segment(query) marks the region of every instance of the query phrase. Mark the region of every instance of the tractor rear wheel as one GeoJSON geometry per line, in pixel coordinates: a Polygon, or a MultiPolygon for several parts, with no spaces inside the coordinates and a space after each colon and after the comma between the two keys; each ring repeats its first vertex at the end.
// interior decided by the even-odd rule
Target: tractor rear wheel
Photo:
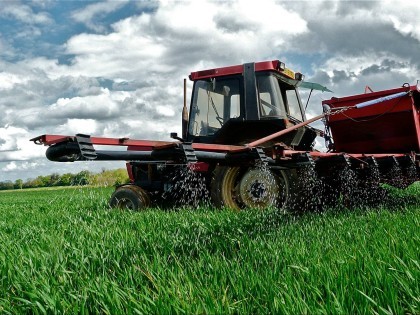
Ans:
{"type": "Polygon", "coordinates": [[[211,196],[214,203],[217,207],[226,207],[235,210],[240,210],[246,208],[253,208],[264,209],[270,207],[280,207],[284,205],[289,193],[289,182],[285,172],[281,171],[277,173],[265,168],[257,167],[248,168],[246,167],[235,167],[217,166],[215,170],[211,185],[211,196]]]}
{"type": "Polygon", "coordinates": [[[134,185],[125,185],[117,188],[111,197],[109,203],[110,207],[115,208],[126,210],[137,211],[148,207],[150,203],[150,200],[147,194],[143,189],[138,186],[134,185]]]}

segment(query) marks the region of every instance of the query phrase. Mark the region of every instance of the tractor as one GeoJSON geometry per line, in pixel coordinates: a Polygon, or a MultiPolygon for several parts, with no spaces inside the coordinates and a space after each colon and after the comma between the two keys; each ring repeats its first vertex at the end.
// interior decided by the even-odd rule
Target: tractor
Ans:
{"type": "Polygon", "coordinates": [[[73,136],[57,135],[43,135],[30,140],[48,146],[46,155],[49,160],[59,162],[119,160],[126,162],[130,183],[117,187],[109,202],[111,207],[138,210],[161,204],[172,205],[207,200],[217,207],[224,207],[236,210],[251,208],[265,209],[271,207],[284,208],[293,205],[307,207],[312,194],[321,194],[325,204],[332,205],[348,197],[339,174],[344,170],[350,170],[357,179],[354,189],[363,195],[363,191],[378,189],[383,182],[403,188],[419,179],[420,127],[420,93],[417,86],[404,85],[400,88],[323,101],[320,115],[307,120],[304,106],[299,93],[300,88],[327,90],[321,85],[304,81],[303,74],[290,70],[279,59],[191,72],[189,76],[193,86],[189,111],[186,102],[186,80],[184,80],[184,103],[182,113],[182,134],[171,133],[172,141],[143,140],[124,138],[107,138],[81,134],[73,136]],[[324,137],[328,151],[323,153],[314,148],[316,137],[324,137]],[[308,124],[321,119],[326,127],[320,131],[308,124]],[[99,145],[125,147],[121,150],[105,150],[94,148],[99,145]],[[390,175],[398,167],[402,178],[398,183],[390,175]],[[308,180],[312,175],[317,179],[308,180]]]}

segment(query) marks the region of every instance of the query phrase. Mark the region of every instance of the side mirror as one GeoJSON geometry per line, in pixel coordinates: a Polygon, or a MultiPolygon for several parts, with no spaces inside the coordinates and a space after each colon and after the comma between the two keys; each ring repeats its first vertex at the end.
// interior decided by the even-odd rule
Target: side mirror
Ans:
{"type": "Polygon", "coordinates": [[[179,140],[179,141],[183,142],[183,139],[177,136],[179,135],[175,132],[171,132],[173,133],[170,133],[170,137],[173,139],[179,140]]]}

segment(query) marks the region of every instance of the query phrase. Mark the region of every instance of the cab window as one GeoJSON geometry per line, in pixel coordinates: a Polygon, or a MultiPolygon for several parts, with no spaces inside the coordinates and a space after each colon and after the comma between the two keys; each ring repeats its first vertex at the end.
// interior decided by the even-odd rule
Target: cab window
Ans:
{"type": "Polygon", "coordinates": [[[275,117],[284,116],[285,111],[284,108],[284,104],[278,81],[274,76],[270,75],[263,75],[257,77],[257,82],[259,97],[259,110],[261,118],[275,117]]]}
{"type": "Polygon", "coordinates": [[[201,80],[195,82],[191,109],[190,120],[189,133],[195,136],[212,136],[230,119],[239,117],[241,115],[240,106],[239,79],[228,79],[222,80],[214,79],[212,80],[201,80]]]}
{"type": "Polygon", "coordinates": [[[287,89],[285,92],[287,105],[289,115],[301,121],[303,121],[303,115],[301,109],[299,97],[295,88],[291,89],[287,89]]]}

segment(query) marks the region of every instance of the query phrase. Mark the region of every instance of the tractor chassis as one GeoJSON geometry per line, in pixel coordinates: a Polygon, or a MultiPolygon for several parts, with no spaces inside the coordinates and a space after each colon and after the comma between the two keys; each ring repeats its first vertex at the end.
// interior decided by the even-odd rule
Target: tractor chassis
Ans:
{"type": "MultiPolygon", "coordinates": [[[[370,182],[365,175],[374,172],[382,175],[374,184],[386,183],[403,188],[419,179],[420,155],[413,153],[386,153],[376,154],[326,153],[315,151],[301,151],[293,150],[280,143],[265,148],[242,145],[228,145],[196,143],[138,140],[125,138],[107,138],[78,134],[74,136],[44,135],[31,139],[34,143],[49,146],[46,154],[49,160],[64,162],[82,161],[117,160],[127,161],[126,165],[131,184],[118,187],[110,199],[110,206],[136,210],[155,204],[164,199],[169,206],[180,200],[178,194],[173,191],[174,187],[185,191],[179,184],[180,169],[186,169],[196,176],[195,183],[208,190],[208,194],[193,192],[196,200],[210,199],[213,204],[239,210],[245,207],[263,208],[272,205],[282,207],[292,200],[295,204],[299,204],[298,200],[309,190],[302,182],[305,170],[310,169],[315,171],[318,177],[325,181],[324,187],[332,187],[338,185],[337,175],[343,168],[355,172],[362,182],[370,182]],[[119,146],[122,150],[102,150],[95,146],[119,146]],[[395,180],[395,169],[399,170],[400,180],[395,180]]],[[[185,195],[181,201],[186,204],[195,198],[185,195]]],[[[340,199],[334,198],[334,204],[340,199]]],[[[316,190],[320,187],[310,187],[316,190]]],[[[370,186],[365,189],[374,189],[370,186]]]]}

